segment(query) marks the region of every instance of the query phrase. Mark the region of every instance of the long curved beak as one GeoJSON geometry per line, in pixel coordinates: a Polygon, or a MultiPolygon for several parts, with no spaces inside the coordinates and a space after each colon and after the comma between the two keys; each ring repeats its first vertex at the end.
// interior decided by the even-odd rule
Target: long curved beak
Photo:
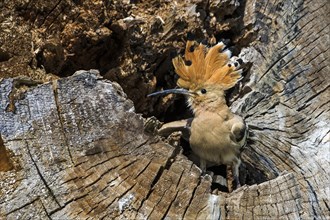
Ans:
{"type": "Polygon", "coordinates": [[[191,94],[188,90],[184,89],[180,88],[182,89],[171,89],[155,92],[148,95],[146,96],[149,97],[160,95],[172,94],[176,94],[191,95],[191,94]]]}

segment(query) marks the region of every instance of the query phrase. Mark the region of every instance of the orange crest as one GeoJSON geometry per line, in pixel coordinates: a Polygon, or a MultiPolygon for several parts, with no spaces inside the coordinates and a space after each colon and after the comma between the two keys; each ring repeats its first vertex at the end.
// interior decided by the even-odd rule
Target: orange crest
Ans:
{"type": "Polygon", "coordinates": [[[186,46],[185,52],[184,59],[180,56],[174,58],[172,61],[176,72],[180,77],[177,82],[177,85],[183,88],[188,89],[194,89],[202,86],[209,85],[219,85],[224,91],[231,88],[240,80],[242,69],[237,69],[239,65],[236,61],[235,64],[231,64],[230,61],[231,52],[228,50],[223,50],[225,46],[222,42],[219,43],[210,48],[209,48],[202,44],[197,42],[188,40],[186,46]]]}

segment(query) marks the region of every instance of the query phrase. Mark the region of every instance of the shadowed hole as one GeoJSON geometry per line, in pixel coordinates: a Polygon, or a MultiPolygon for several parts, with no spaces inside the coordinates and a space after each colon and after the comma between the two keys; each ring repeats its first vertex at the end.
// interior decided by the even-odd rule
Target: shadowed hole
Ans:
{"type": "Polygon", "coordinates": [[[8,153],[1,137],[0,135],[0,172],[3,172],[8,171],[13,169],[14,167],[11,161],[8,153]]]}
{"type": "Polygon", "coordinates": [[[9,53],[5,51],[0,48],[0,62],[4,62],[9,60],[11,57],[9,53]]]}

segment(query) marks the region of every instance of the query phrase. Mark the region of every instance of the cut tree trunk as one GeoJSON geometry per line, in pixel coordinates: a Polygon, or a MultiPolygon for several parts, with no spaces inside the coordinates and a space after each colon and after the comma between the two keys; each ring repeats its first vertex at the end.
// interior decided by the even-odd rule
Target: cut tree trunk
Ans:
{"type": "Polygon", "coordinates": [[[202,175],[200,169],[183,155],[180,148],[171,146],[158,138],[144,134],[142,117],[135,113],[134,106],[117,83],[105,80],[95,71],[81,71],[69,77],[38,85],[23,82],[17,84],[17,79],[9,78],[0,80],[0,218],[15,219],[85,219],[89,218],[154,219],[288,219],[329,219],[330,193],[330,152],[329,81],[327,77],[329,70],[329,18],[329,5],[326,0],[306,1],[281,0],[276,2],[246,0],[244,4],[244,26],[249,26],[258,35],[249,48],[243,49],[241,56],[247,62],[253,62],[241,93],[231,106],[233,110],[244,117],[250,128],[249,144],[243,152],[242,158],[247,174],[259,184],[246,185],[230,193],[211,191],[212,179],[209,175],[202,175]]]}

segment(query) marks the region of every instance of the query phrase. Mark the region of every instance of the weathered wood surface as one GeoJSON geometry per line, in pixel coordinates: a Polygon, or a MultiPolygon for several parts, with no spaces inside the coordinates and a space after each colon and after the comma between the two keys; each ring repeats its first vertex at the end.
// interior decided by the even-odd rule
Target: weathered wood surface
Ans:
{"type": "Polygon", "coordinates": [[[176,218],[216,218],[220,216],[231,218],[241,216],[257,216],[251,210],[274,217],[279,214],[297,216],[305,209],[301,204],[295,204],[302,199],[301,190],[294,174],[285,174],[275,179],[257,186],[243,187],[227,198],[226,194],[214,195],[210,193],[211,178],[201,177],[199,169],[172,147],[144,136],[142,119],[133,112],[134,108],[131,102],[127,100],[118,85],[103,81],[87,72],[83,72],[75,76],[39,86],[25,94],[25,98],[16,102],[16,112],[5,112],[10,102],[8,95],[12,88],[12,79],[1,81],[1,88],[4,94],[1,98],[2,136],[5,146],[14,165],[14,170],[1,173],[1,213],[8,218],[48,217],[58,219],[97,217],[114,217],[159,219],[165,216],[176,218]]]}
{"type": "MultiPolygon", "coordinates": [[[[257,203],[258,209],[253,209],[256,216],[269,218],[283,211],[290,217],[306,219],[314,217],[320,219],[328,219],[330,215],[329,205],[330,191],[330,173],[329,169],[330,161],[330,133],[329,122],[330,96],[328,75],[330,70],[329,65],[329,19],[325,19],[325,15],[329,13],[329,4],[325,1],[281,1],[274,4],[270,2],[264,3],[256,2],[252,4],[248,0],[246,11],[253,12],[251,17],[246,16],[243,22],[252,23],[259,29],[259,37],[251,48],[253,52],[253,65],[250,78],[251,92],[242,99],[234,104],[233,108],[243,114],[254,135],[253,139],[255,143],[250,145],[245,152],[244,156],[253,155],[258,158],[253,161],[255,167],[263,166],[269,176],[276,176],[285,171],[290,174],[291,184],[285,187],[286,192],[274,193],[277,189],[271,184],[262,184],[264,188],[259,190],[257,203]],[[284,202],[282,207],[274,204],[274,194],[277,201],[280,196],[284,202]],[[285,197],[290,198],[295,198],[295,202],[286,201],[285,197]],[[255,212],[260,208],[264,211],[255,212]]],[[[229,213],[234,212],[233,208],[229,213]]]]}
{"type": "Polygon", "coordinates": [[[1,80],[1,133],[4,144],[11,158],[15,163],[15,169],[7,172],[1,172],[1,216],[11,218],[48,217],[58,219],[67,219],[82,218],[90,216],[99,217],[114,217],[122,213],[129,214],[146,204],[149,191],[157,175],[168,162],[173,154],[173,148],[161,143],[153,143],[143,136],[143,123],[141,117],[135,114],[132,102],[127,100],[119,85],[101,81],[94,75],[85,73],[69,78],[42,85],[26,93],[24,99],[17,101],[15,112],[5,112],[10,102],[8,95],[12,88],[12,79],[1,80]]]}
{"type": "Polygon", "coordinates": [[[118,85],[103,80],[93,73],[82,72],[73,76],[37,86],[13,98],[13,79],[2,79],[0,85],[0,218],[41,219],[133,218],[205,219],[280,219],[329,219],[330,182],[329,167],[330,163],[329,146],[330,137],[329,126],[329,81],[327,77],[329,70],[329,21],[327,17],[329,7],[326,0],[308,1],[285,1],[269,2],[247,0],[245,4],[244,27],[250,27],[257,37],[245,51],[244,60],[254,62],[240,97],[232,103],[232,109],[244,116],[251,129],[251,142],[243,153],[243,162],[254,170],[248,170],[250,176],[262,172],[267,181],[257,185],[245,186],[230,194],[222,193],[211,193],[211,177],[201,175],[200,170],[181,154],[180,150],[144,134],[142,117],[134,113],[133,103],[127,99],[118,85]],[[13,101],[15,108],[8,108],[13,101]]]}

